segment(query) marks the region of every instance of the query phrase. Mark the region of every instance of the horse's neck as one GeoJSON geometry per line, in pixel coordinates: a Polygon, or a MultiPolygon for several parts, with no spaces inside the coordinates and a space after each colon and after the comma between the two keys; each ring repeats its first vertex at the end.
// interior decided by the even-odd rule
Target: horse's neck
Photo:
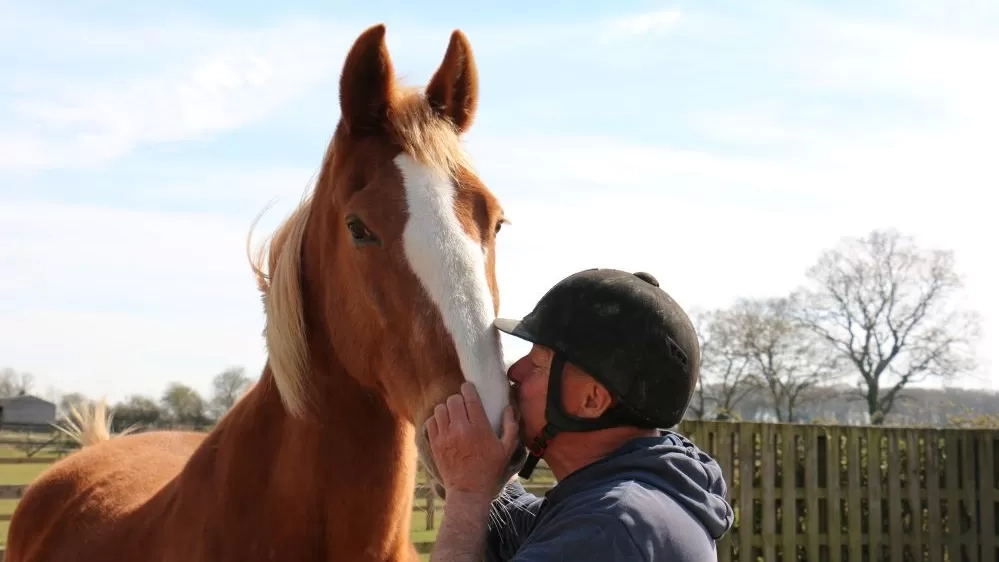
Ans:
{"type": "Polygon", "coordinates": [[[226,528],[220,528],[220,543],[233,543],[232,536],[246,537],[248,551],[278,549],[277,558],[303,561],[334,559],[356,552],[352,559],[364,560],[363,551],[389,553],[407,548],[416,468],[415,446],[412,426],[391,413],[379,397],[361,387],[343,372],[326,372],[312,378],[316,383],[310,390],[313,417],[305,419],[290,418],[285,412],[270,372],[266,371],[257,386],[222,420],[202,452],[212,450],[209,465],[214,473],[207,494],[219,498],[218,509],[226,528]]]}

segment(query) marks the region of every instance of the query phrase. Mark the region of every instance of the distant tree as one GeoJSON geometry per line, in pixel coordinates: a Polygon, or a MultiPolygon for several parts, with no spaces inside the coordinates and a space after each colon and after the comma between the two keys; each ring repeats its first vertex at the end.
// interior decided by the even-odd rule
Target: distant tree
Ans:
{"type": "MultiPolygon", "coordinates": [[[[708,403],[705,378],[705,371],[703,367],[704,355],[705,338],[704,334],[707,321],[707,313],[703,311],[691,311],[691,317],[698,337],[701,350],[701,367],[693,395],[684,416],[685,419],[693,419],[697,420],[704,419],[707,413],[708,407],[708,403]]],[[[509,369],[509,363],[506,368],[509,369]]]]}
{"type": "Polygon", "coordinates": [[[726,327],[733,357],[740,357],[745,363],[743,370],[755,386],[764,390],[769,397],[773,413],[778,421],[798,421],[800,407],[817,395],[814,391],[820,386],[834,383],[841,373],[837,355],[824,343],[812,335],[798,317],[790,299],[786,298],[757,299],[741,299],[726,314],[726,327]]]}
{"type": "Polygon", "coordinates": [[[919,248],[912,239],[893,230],[875,230],[865,237],[846,239],[836,247],[823,253],[807,274],[812,284],[795,295],[804,324],[846,359],[859,376],[858,390],[868,409],[872,423],[880,424],[891,411],[902,390],[929,377],[947,379],[976,368],[972,347],[980,332],[977,313],[961,309],[955,298],[963,283],[955,271],[953,251],[919,248]]]}
{"type": "Polygon", "coordinates": [[[206,415],[206,406],[204,398],[194,389],[177,381],[169,384],[161,399],[161,405],[166,411],[172,423],[198,428],[207,425],[209,421],[206,415]]]}
{"type": "Polygon", "coordinates": [[[0,397],[13,397],[28,394],[31,392],[34,385],[34,377],[31,373],[18,372],[13,369],[8,367],[0,371],[0,397]]]}
{"type": "Polygon", "coordinates": [[[965,415],[957,414],[948,417],[948,426],[955,428],[990,429],[994,430],[999,428],[999,415],[991,414],[965,415]]]}
{"type": "Polygon", "coordinates": [[[232,367],[217,374],[212,381],[212,397],[209,405],[210,415],[215,419],[221,418],[234,405],[236,401],[252,383],[251,379],[245,374],[244,367],[232,367]]]}
{"type": "Polygon", "coordinates": [[[61,415],[67,415],[73,407],[79,408],[87,406],[90,404],[90,399],[82,393],[76,392],[73,392],[62,395],[58,403],[58,408],[61,415]]]}
{"type": "Polygon", "coordinates": [[[704,419],[708,411],[707,392],[705,389],[704,373],[702,371],[698,379],[690,402],[684,416],[685,419],[692,419],[699,420],[704,419]]]}
{"type": "Polygon", "coordinates": [[[140,395],[131,395],[126,400],[115,405],[113,409],[113,429],[117,432],[121,431],[130,426],[137,426],[141,429],[149,429],[161,426],[166,420],[167,414],[153,398],[140,395]]]}
{"type": "Polygon", "coordinates": [[[715,418],[719,416],[732,416],[741,402],[753,389],[753,382],[747,368],[749,360],[741,347],[728,310],[715,310],[697,314],[694,319],[696,328],[701,341],[701,375],[698,385],[694,408],[700,419],[709,415],[709,404],[715,418]]]}

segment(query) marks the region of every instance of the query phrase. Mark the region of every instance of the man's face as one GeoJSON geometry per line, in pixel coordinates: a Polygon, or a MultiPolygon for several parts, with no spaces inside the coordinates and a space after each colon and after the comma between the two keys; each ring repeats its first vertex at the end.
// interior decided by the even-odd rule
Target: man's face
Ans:
{"type": "MultiPolygon", "coordinates": [[[[529,445],[538,435],[546,424],[545,414],[551,365],[554,353],[551,349],[535,344],[530,352],[512,365],[508,371],[508,377],[515,384],[516,396],[522,417],[520,426],[521,437],[529,445]]],[[[597,418],[611,405],[612,399],[606,389],[590,376],[571,363],[566,361],[562,377],[562,408],[569,415],[587,418],[597,418]]],[[[554,447],[561,434],[549,443],[554,447]]]]}
{"type": "Polygon", "coordinates": [[[539,345],[534,345],[529,353],[514,363],[508,370],[508,376],[514,384],[517,398],[522,417],[520,426],[521,436],[526,443],[531,443],[544,427],[548,384],[550,368],[553,354],[551,350],[539,345]]]}

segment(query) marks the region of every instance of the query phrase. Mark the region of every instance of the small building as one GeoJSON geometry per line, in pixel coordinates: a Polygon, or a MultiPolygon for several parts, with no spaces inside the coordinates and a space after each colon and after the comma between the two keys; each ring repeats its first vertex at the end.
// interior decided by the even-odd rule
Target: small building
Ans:
{"type": "Polygon", "coordinates": [[[0,428],[12,430],[33,431],[52,431],[52,424],[56,422],[56,404],[31,395],[23,395],[5,398],[0,398],[0,428]]]}

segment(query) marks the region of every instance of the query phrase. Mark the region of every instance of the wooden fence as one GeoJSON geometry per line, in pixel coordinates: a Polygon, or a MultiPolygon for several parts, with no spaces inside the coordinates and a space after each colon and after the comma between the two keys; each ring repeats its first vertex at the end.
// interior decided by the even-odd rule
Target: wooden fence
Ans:
{"type": "Polygon", "coordinates": [[[719,562],[776,561],[844,562],[905,561],[992,562],[997,560],[997,443],[999,432],[986,430],[803,425],[724,422],[685,422],[679,430],[719,461],[729,485],[729,498],[736,512],[735,527],[719,543],[719,562]]]}
{"type": "MultiPolygon", "coordinates": [[[[728,498],[735,511],[735,526],[718,544],[719,562],[940,562],[999,562],[997,547],[999,483],[999,430],[947,429],[686,421],[678,429],[719,462],[728,485],[728,498]]],[[[421,496],[428,528],[432,528],[434,513],[442,507],[428,492],[421,496]]],[[[526,483],[529,491],[542,495],[548,486],[526,483]]]]}
{"type": "MultiPolygon", "coordinates": [[[[997,547],[997,489],[999,485],[998,430],[836,426],[692,421],[683,423],[678,430],[719,461],[728,484],[728,497],[735,510],[735,526],[718,544],[720,562],[904,562],[999,562],[997,547]]],[[[429,528],[433,528],[433,516],[443,506],[426,489],[418,489],[416,507],[426,514],[429,528]]],[[[24,486],[0,486],[0,498],[18,498],[24,486]]],[[[530,491],[543,495],[549,485],[526,483],[530,491]]],[[[433,544],[420,545],[427,551],[433,544]]],[[[20,462],[10,458],[0,462],[20,462]]]]}

